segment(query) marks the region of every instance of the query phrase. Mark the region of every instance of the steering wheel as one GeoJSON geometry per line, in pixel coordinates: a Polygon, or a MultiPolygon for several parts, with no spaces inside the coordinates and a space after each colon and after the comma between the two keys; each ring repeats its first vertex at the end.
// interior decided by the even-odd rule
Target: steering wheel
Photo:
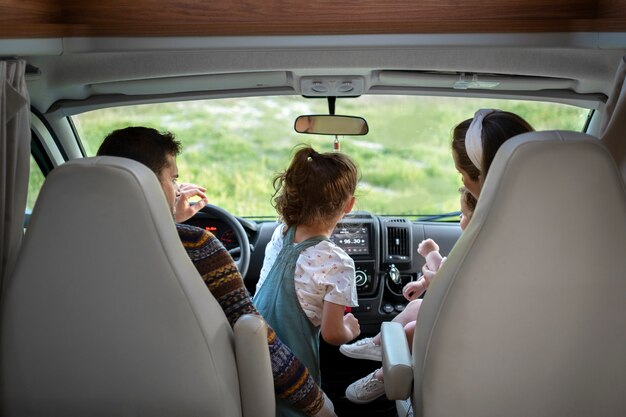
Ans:
{"type": "Polygon", "coordinates": [[[250,245],[248,237],[240,222],[231,214],[222,208],[207,203],[200,211],[217,219],[224,222],[233,230],[238,243],[239,247],[230,250],[231,255],[239,254],[239,257],[235,261],[237,267],[242,277],[245,277],[249,266],[251,256],[250,251],[250,245]]]}

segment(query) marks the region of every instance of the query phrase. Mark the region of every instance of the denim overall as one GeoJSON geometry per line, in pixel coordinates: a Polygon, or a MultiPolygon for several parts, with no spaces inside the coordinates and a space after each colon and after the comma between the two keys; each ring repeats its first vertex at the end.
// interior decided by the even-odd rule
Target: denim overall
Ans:
{"type": "MultiPolygon", "coordinates": [[[[327,238],[321,236],[313,237],[294,245],[295,227],[291,227],[287,231],[281,250],[265,281],[254,297],[254,304],[266,321],[276,332],[279,337],[293,352],[308,369],[314,380],[320,385],[321,381],[319,359],[319,342],[320,328],[312,324],[301,307],[295,291],[294,275],[297,261],[301,252],[307,248],[313,246],[327,238]]],[[[305,415],[282,399],[276,398],[277,417],[298,416],[305,415]]]]}

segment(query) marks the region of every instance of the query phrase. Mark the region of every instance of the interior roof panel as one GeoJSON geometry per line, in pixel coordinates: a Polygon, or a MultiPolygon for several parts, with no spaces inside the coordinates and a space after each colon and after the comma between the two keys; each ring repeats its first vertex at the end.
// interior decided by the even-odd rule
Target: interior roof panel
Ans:
{"type": "MultiPolygon", "coordinates": [[[[173,94],[177,77],[183,77],[186,92],[194,90],[189,81],[195,77],[217,76],[241,78],[244,73],[291,72],[297,80],[299,76],[332,74],[364,75],[368,87],[375,83],[371,77],[378,71],[389,70],[494,73],[508,75],[557,78],[575,80],[574,91],[581,94],[601,94],[608,95],[617,66],[625,53],[625,49],[599,49],[597,39],[587,33],[578,36],[547,35],[547,46],[537,46],[542,36],[520,35],[519,43],[515,43],[513,34],[508,36],[514,46],[495,45],[485,46],[484,35],[465,36],[466,45],[458,46],[459,37],[418,36],[398,37],[350,37],[330,45],[328,38],[302,37],[300,48],[296,40],[272,39],[271,46],[261,46],[254,42],[248,47],[241,38],[237,47],[225,47],[228,43],[224,39],[214,47],[214,39],[194,39],[197,49],[177,50],[175,45],[185,40],[171,40],[172,44],[163,44],[154,39],[116,39],[116,45],[130,48],[129,52],[111,51],[109,42],[101,39],[85,45],[83,41],[65,40],[66,51],[59,55],[43,55],[25,56],[26,60],[41,71],[41,75],[28,83],[32,101],[42,111],[46,111],[54,103],[61,100],[83,100],[98,92],[87,88],[91,85],[109,84],[102,92],[108,94],[123,93],[126,88],[134,89],[132,82],[145,83],[145,79],[168,78],[175,84],[163,84],[163,91],[158,90],[158,84],[151,85],[154,94],[173,94]],[[425,46],[427,39],[437,46],[425,46]],[[558,38],[565,46],[556,47],[558,38]],[[149,44],[159,45],[149,51],[149,44]],[[121,90],[115,91],[114,85],[119,85],[121,90]],[[315,48],[315,39],[321,43],[315,48]],[[384,46],[385,39],[391,44],[384,46]]],[[[290,78],[286,78],[283,86],[297,90],[290,78]]]]}

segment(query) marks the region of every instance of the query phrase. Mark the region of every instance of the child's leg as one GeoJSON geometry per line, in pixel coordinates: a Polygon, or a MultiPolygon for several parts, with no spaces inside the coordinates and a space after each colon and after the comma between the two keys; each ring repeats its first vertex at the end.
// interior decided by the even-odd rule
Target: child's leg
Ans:
{"type": "Polygon", "coordinates": [[[418,298],[408,303],[404,310],[395,317],[392,321],[401,323],[403,326],[411,322],[415,321],[420,307],[423,300],[418,298]]]}
{"type": "MultiPolygon", "coordinates": [[[[384,394],[384,374],[382,366],[370,374],[356,381],[348,386],[346,390],[346,396],[350,401],[358,403],[367,403],[373,401],[384,394]]],[[[398,322],[404,325],[404,329],[409,347],[412,351],[412,347],[417,315],[421,304],[422,299],[416,299],[408,304],[406,308],[397,316],[392,321],[398,322]]],[[[381,338],[380,333],[374,337],[373,342],[380,345],[381,338]]]]}
{"type": "MultiPolygon", "coordinates": [[[[369,338],[364,338],[350,344],[345,344],[340,347],[340,352],[346,356],[353,358],[381,361],[382,359],[381,336],[380,332],[373,337],[369,338]]],[[[392,321],[397,322],[405,326],[410,323],[415,321],[422,301],[423,300],[418,298],[408,303],[404,310],[397,315],[392,321]]],[[[377,378],[382,375],[382,373],[376,375],[377,378]]],[[[411,333],[411,341],[412,339],[412,331],[411,333]]]]}
{"type": "Polygon", "coordinates": [[[409,348],[409,349],[412,353],[412,347],[415,328],[416,322],[415,320],[404,326],[404,330],[406,335],[409,348]]]}
{"type": "MultiPolygon", "coordinates": [[[[418,298],[408,303],[404,310],[397,315],[391,322],[397,322],[405,326],[410,323],[415,321],[422,301],[423,300],[418,298]]],[[[381,345],[381,336],[380,332],[373,338],[372,342],[377,345],[381,345]]]]}
{"type": "MultiPolygon", "coordinates": [[[[409,350],[412,351],[412,345],[416,321],[414,320],[404,325],[404,329],[409,347],[409,350]]],[[[384,374],[382,366],[374,372],[374,377],[382,381],[384,378],[384,374]]]]}

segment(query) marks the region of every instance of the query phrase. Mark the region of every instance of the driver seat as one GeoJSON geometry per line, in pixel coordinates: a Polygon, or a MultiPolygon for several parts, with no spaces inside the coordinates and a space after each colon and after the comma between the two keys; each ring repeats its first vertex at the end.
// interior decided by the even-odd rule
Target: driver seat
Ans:
{"type": "Polygon", "coordinates": [[[156,176],[147,167],[130,159],[111,157],[95,157],[71,161],[55,169],[47,178],[37,201],[15,269],[9,277],[3,294],[1,348],[1,404],[3,416],[207,416],[212,417],[275,416],[274,395],[266,326],[258,316],[245,316],[238,321],[233,332],[222,310],[207,288],[182,246],[156,176]]]}
{"type": "MultiPolygon", "coordinates": [[[[498,151],[484,185],[473,217],[429,287],[417,318],[411,361],[413,385],[404,377],[403,387],[396,386],[393,372],[385,369],[385,389],[395,399],[406,398],[410,392],[415,416],[437,417],[556,416],[605,417],[626,415],[626,302],[626,189],[613,159],[599,139],[577,132],[552,131],[527,133],[508,140],[498,151]]],[[[399,326],[383,323],[383,358],[398,360],[386,351],[394,337],[405,341],[404,332],[387,334],[399,326]]],[[[406,367],[395,373],[406,377],[406,367]]]]}

